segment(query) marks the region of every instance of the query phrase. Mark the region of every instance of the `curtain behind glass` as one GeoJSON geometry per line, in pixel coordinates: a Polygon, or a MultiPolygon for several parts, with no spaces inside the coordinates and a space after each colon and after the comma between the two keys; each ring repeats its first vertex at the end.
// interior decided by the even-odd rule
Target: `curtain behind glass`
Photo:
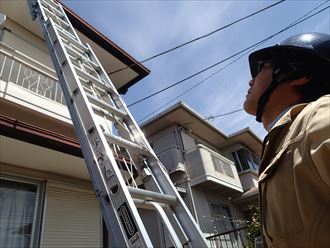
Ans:
{"type": "Polygon", "coordinates": [[[21,248],[30,247],[33,223],[34,214],[36,203],[37,189],[36,185],[19,182],[0,179],[0,247],[13,248],[21,248]]]}

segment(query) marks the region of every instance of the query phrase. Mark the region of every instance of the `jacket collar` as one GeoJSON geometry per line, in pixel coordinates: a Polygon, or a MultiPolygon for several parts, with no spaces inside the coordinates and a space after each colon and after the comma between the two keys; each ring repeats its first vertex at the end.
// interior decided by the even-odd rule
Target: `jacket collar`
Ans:
{"type": "Polygon", "coordinates": [[[276,122],[274,126],[269,132],[269,133],[273,131],[272,130],[279,126],[286,125],[292,122],[293,119],[309,104],[307,103],[301,103],[303,104],[298,104],[292,107],[276,122]]]}
{"type": "Polygon", "coordinates": [[[281,130],[287,126],[289,126],[291,123],[295,118],[308,104],[309,103],[302,103],[293,106],[277,121],[273,127],[269,132],[264,139],[263,144],[262,150],[261,157],[262,158],[266,149],[267,144],[268,146],[269,141],[272,142],[274,138],[278,135],[281,130]]]}

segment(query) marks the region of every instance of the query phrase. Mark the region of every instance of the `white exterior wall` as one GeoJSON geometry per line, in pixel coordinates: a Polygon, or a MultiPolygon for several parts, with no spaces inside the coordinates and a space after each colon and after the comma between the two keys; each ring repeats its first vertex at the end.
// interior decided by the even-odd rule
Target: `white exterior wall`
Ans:
{"type": "Polygon", "coordinates": [[[0,89],[0,97],[51,117],[67,123],[71,123],[70,116],[64,101],[62,91],[59,84],[48,52],[47,51],[45,42],[37,36],[21,27],[11,20],[7,19],[4,25],[12,31],[4,29],[1,34],[1,38],[0,53],[1,57],[0,70],[1,74],[0,89]]]}
{"type": "Polygon", "coordinates": [[[201,230],[205,233],[206,237],[215,233],[213,227],[214,222],[212,220],[212,213],[210,205],[210,202],[216,203],[229,208],[232,217],[235,221],[233,222],[234,226],[237,225],[244,225],[244,223],[240,221],[243,220],[243,214],[238,207],[233,204],[225,197],[221,195],[221,192],[211,192],[199,190],[193,188],[193,194],[196,208],[197,212],[198,220],[201,230]]]}

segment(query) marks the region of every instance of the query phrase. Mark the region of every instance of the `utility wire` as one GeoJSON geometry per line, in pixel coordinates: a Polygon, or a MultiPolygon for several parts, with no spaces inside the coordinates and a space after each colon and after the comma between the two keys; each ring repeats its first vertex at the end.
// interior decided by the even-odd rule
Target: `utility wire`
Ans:
{"type": "MultiPolygon", "coordinates": [[[[214,120],[216,118],[229,115],[235,113],[242,111],[243,111],[242,107],[241,109],[234,110],[230,112],[225,113],[216,115],[214,116],[210,115],[212,116],[202,119],[203,120],[214,120]]],[[[182,125],[186,125],[201,121],[202,120],[197,120],[199,121],[193,121],[185,123],[182,125]]]]}
{"type": "Polygon", "coordinates": [[[242,50],[218,62],[199,71],[185,78],[166,87],[147,96],[130,104],[126,106],[130,107],[148,99],[160,93],[169,89],[186,81],[222,63],[246,51],[267,41],[271,39],[281,33],[297,25],[326,10],[330,8],[330,6],[328,6],[311,15],[308,16],[298,21],[293,24],[288,26],[285,28],[266,38],[242,50]]]}
{"type": "Polygon", "coordinates": [[[180,94],[173,98],[169,101],[159,107],[150,113],[142,119],[137,122],[140,123],[167,105],[171,103],[182,96],[186,94],[190,91],[202,84],[206,81],[214,76],[237,61],[238,60],[242,58],[256,48],[258,46],[256,46],[234,60],[228,64],[208,76],[194,85],[188,89],[184,91],[180,94]]]}
{"type": "MultiPolygon", "coordinates": [[[[177,96],[156,109],[140,120],[137,122],[140,123],[167,105],[171,103],[180,97],[184,95],[195,88],[203,83],[220,72],[248,54],[262,44],[258,42],[257,45],[252,48],[231,62],[225,66],[220,68],[220,69],[210,75],[194,85],[177,96]]],[[[301,20],[319,8],[323,5],[329,2],[330,2],[330,0],[329,0],[314,8],[290,24],[285,28],[287,28],[291,27],[296,24],[301,20]]],[[[239,109],[228,113],[209,117],[204,120],[214,119],[218,117],[237,112],[242,110],[243,109],[239,109]]]]}
{"type": "Polygon", "coordinates": [[[273,7],[287,0],[281,0],[277,2],[264,8],[250,14],[231,23],[221,27],[204,35],[200,36],[189,41],[183,43],[172,48],[159,53],[143,60],[132,64],[128,66],[119,69],[108,73],[108,75],[111,75],[119,72],[132,67],[136,65],[141,64],[173,51],[178,49],[189,44],[205,38],[214,34],[235,24],[251,17],[255,15],[273,7]]]}

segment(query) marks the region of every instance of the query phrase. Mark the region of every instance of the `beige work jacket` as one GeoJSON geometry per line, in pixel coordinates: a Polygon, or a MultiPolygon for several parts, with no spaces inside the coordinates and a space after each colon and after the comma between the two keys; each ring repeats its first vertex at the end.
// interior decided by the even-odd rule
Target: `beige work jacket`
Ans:
{"type": "Polygon", "coordinates": [[[330,95],[325,95],[314,102],[307,104],[300,104],[293,107],[278,121],[266,137],[264,143],[264,149],[259,174],[259,188],[261,208],[262,228],[264,243],[264,247],[313,248],[330,248],[330,95]]]}

